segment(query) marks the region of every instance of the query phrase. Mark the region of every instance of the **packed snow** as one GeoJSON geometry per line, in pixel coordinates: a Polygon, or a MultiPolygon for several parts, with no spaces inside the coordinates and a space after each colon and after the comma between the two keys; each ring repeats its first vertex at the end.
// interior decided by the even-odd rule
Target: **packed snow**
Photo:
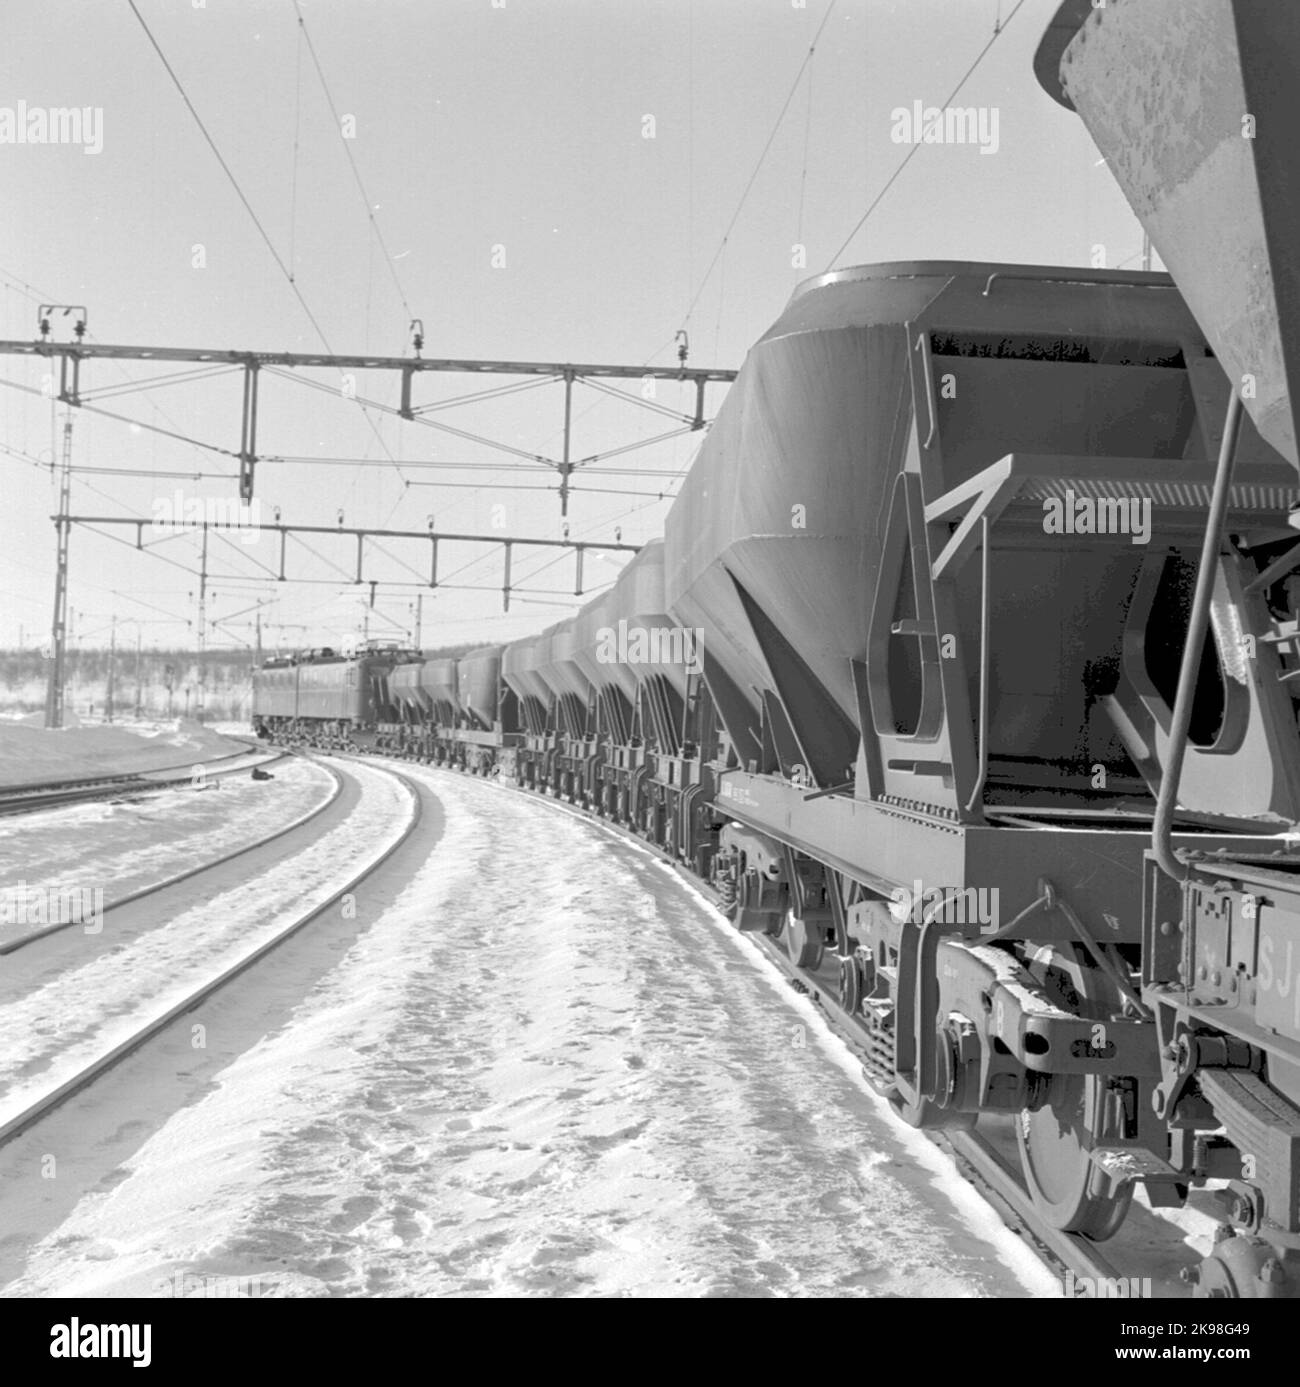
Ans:
{"type": "Polygon", "coordinates": [[[34,721],[0,721],[0,786],[18,787],[87,776],[143,773],[210,762],[246,749],[246,745],[199,724],[182,720],[166,722],[129,722],[48,730],[34,721]]]}
{"type": "MultiPolygon", "coordinates": [[[[138,799],[92,802],[0,819],[0,893],[39,886],[55,890],[99,886],[108,902],[265,839],[303,818],[332,795],[336,782],[321,766],[295,757],[271,764],[271,781],[254,781],[247,775],[208,780],[202,791],[189,783],[138,799]]],[[[0,921],[0,942],[27,932],[20,923],[0,921]]]]}
{"type": "Polygon", "coordinates": [[[273,872],[255,875],[140,935],[115,945],[107,924],[103,938],[78,925],[52,943],[42,942],[6,960],[0,975],[0,1125],[127,1038],[150,1016],[163,1014],[197,986],[238,961],[305,912],[324,901],[380,854],[405,826],[410,814],[410,794],[392,775],[364,766],[350,768],[362,785],[359,801],[348,817],[300,851],[282,860],[273,872]],[[47,950],[59,948],[58,966],[47,966],[47,950]]]}
{"type": "MultiPolygon", "coordinates": [[[[230,1038],[231,1052],[195,1056],[184,1035],[170,1041],[165,1063],[142,1052],[0,1157],[0,1295],[174,1294],[220,1281],[272,1295],[1017,1296],[1060,1294],[1059,1282],[918,1134],[899,1124],[813,1008],[687,884],[643,850],[552,805],[452,773],[406,768],[433,787],[445,816],[435,845],[365,927],[322,922],[276,953],[275,982],[250,980],[226,996],[210,1033],[230,1038]],[[59,1180],[36,1179],[38,1152],[62,1152],[59,1180]]],[[[26,1030],[45,1022],[62,1054],[94,991],[73,1002],[63,993],[36,998],[5,1031],[33,1063],[26,1030]]],[[[149,976],[167,972],[146,954],[134,961],[149,976]]]]}

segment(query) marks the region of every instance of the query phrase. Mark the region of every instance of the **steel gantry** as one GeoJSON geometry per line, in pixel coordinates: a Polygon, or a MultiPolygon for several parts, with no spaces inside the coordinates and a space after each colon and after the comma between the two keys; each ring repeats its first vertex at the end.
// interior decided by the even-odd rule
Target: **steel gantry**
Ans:
{"type": "MultiPolygon", "coordinates": [[[[44,337],[35,340],[0,340],[0,355],[43,358],[59,362],[58,399],[69,406],[91,408],[87,401],[94,393],[83,389],[81,363],[97,359],[132,360],[147,363],[183,363],[216,368],[229,367],[243,372],[243,398],[238,448],[231,449],[203,442],[201,446],[238,460],[240,499],[249,500],[253,496],[255,468],[259,458],[257,443],[261,377],[266,370],[291,371],[318,369],[388,373],[399,378],[399,403],[396,407],[356,395],[346,381],[340,397],[415,422],[425,413],[460,401],[442,401],[423,406],[412,403],[413,378],[426,373],[486,374],[549,378],[564,385],[563,439],[561,457],[553,458],[466,435],[481,443],[527,458],[558,473],[562,514],[567,514],[572,474],[582,465],[705,427],[706,387],[711,383],[730,383],[737,373],[731,369],[688,367],[684,343],[679,349],[677,366],[666,366],[568,363],[295,352],[274,352],[88,343],[81,339],[63,343],[44,337]],[[678,420],[680,427],[650,439],[578,459],[573,456],[573,384],[603,379],[691,382],[695,389],[694,412],[685,415],[634,394],[604,386],[606,391],[631,404],[645,406],[678,420]]],[[[165,376],[156,381],[142,380],[140,389],[177,379],[165,376]]],[[[49,393],[55,393],[51,376],[49,393]]]]}
{"type": "MultiPolygon", "coordinates": [[[[136,530],[135,547],[143,552],[155,546],[145,544],[145,531],[160,537],[155,544],[177,532],[201,532],[197,641],[200,655],[199,712],[203,705],[202,670],[207,627],[206,603],[209,581],[208,558],[208,532],[268,533],[279,534],[279,570],[274,581],[295,581],[286,571],[286,543],[289,535],[348,536],[356,541],[354,585],[368,585],[370,607],[374,605],[378,585],[391,586],[390,580],[365,576],[366,539],[416,540],[429,546],[427,588],[438,589],[439,545],[450,543],[498,546],[504,549],[503,611],[510,611],[513,551],[524,548],[572,550],[575,557],[574,596],[584,594],[584,559],[587,551],[636,553],[640,546],[631,543],[442,532],[430,527],[424,531],[397,530],[378,527],[337,527],[258,522],[177,520],[163,523],[144,518],[73,515],[68,513],[66,456],[59,514],[54,517],[59,535],[59,544],[52,657],[47,685],[46,727],[62,726],[63,708],[69,535],[73,527],[132,527],[136,530]]],[[[71,421],[65,423],[65,454],[70,448],[71,421]]]]}
{"type": "Polygon", "coordinates": [[[67,633],[67,585],[68,553],[71,523],[69,512],[71,472],[72,418],[69,408],[63,424],[63,446],[59,474],[59,512],[55,518],[57,539],[55,596],[51,632],[51,664],[46,696],[45,727],[62,728],[64,718],[64,676],[67,633]]]}
{"type": "MultiPolygon", "coordinates": [[[[512,558],[515,550],[529,547],[569,550],[575,554],[574,596],[584,594],[584,558],[587,551],[637,553],[640,545],[615,541],[537,538],[491,534],[439,532],[431,526],[423,531],[369,527],[323,526],[279,523],[246,523],[242,520],[218,521],[179,520],[160,522],[149,518],[66,515],[55,518],[65,533],[72,525],[128,527],[136,529],[136,549],[146,551],[145,532],[167,535],[175,531],[202,532],[204,545],[201,583],[206,581],[206,542],[209,531],[274,533],[279,535],[279,569],[274,581],[295,581],[286,571],[286,540],[292,534],[350,537],[355,540],[355,585],[387,583],[387,579],[371,579],[364,574],[366,538],[381,539],[417,540],[429,546],[427,588],[438,589],[439,546],[450,542],[501,547],[504,552],[503,609],[508,611],[512,584],[512,558]]],[[[63,567],[66,571],[66,544],[63,567]]]]}

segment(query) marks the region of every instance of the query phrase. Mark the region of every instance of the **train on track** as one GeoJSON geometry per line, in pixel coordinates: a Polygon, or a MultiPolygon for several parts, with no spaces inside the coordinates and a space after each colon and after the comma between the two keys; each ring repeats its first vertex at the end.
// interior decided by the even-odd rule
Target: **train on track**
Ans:
{"type": "Polygon", "coordinates": [[[350,658],[310,651],[255,674],[254,719],[263,736],[320,746],[361,746],[493,776],[571,801],[638,834],[710,883],[738,928],[776,936],[799,966],[837,968],[840,1000],[868,1037],[873,1079],[915,1126],[968,1128],[982,1112],[1013,1115],[1026,1185],[1042,1220],[1100,1241],[1117,1231],[1139,1185],[1152,1206],[1182,1205],[1191,1187],[1213,1181],[1226,1233],[1196,1273],[1202,1296],[1296,1296],[1300,1281],[1300,537],[1287,521],[1300,504],[1291,368],[1300,368],[1300,185],[1290,178],[1300,19],[1276,0],[1066,0],[1039,48],[1035,70],[1051,97],[1079,111],[1172,272],[1163,274],[961,263],[895,263],[825,274],[804,285],[749,355],[669,514],[663,540],[643,547],[609,590],[542,635],[446,661],[373,645],[350,658]]]}

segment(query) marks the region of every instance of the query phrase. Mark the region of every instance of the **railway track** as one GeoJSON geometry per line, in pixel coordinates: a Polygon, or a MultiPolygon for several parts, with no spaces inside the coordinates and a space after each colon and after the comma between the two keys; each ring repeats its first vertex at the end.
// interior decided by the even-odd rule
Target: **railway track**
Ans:
{"type": "Polygon", "coordinates": [[[0,789],[0,817],[32,812],[106,798],[134,797],[175,787],[192,779],[196,764],[203,764],[205,779],[218,779],[286,759],[290,752],[277,752],[240,766],[221,768],[221,763],[230,760],[246,761],[261,749],[250,743],[249,749],[199,763],[193,761],[180,765],[126,775],[76,778],[33,785],[0,789]]]}
{"type": "Polygon", "coordinates": [[[423,816],[420,789],[406,776],[394,770],[387,770],[402,784],[410,798],[410,809],[400,831],[379,854],[354,873],[325,900],[301,914],[218,973],[188,990],[184,996],[136,1027],[129,1035],[29,1102],[0,1125],[0,1146],[7,1144],[57,1108],[87,1088],[184,1015],[253,968],[272,951],[313,922],[378,871],[415,833],[423,816]]]}
{"type": "MultiPolygon", "coordinates": [[[[938,1130],[924,1133],[996,1210],[1010,1229],[1027,1238],[1046,1262],[1081,1279],[1113,1281],[1151,1278],[1149,1268],[1128,1266],[1104,1247],[1081,1234],[1064,1232],[1042,1222],[1019,1173],[982,1133],[938,1130]]],[[[750,936],[762,954],[814,1003],[831,1029],[863,1063],[863,1077],[871,1084],[866,1036],[857,1022],[841,1007],[827,980],[795,965],[773,938],[750,936]]],[[[546,793],[529,792],[504,780],[500,785],[562,812],[598,825],[663,862],[688,886],[716,907],[720,904],[714,892],[655,844],[621,824],[546,793]]],[[[1184,1298],[1190,1293],[1184,1285],[1162,1277],[1157,1292],[1168,1297],[1184,1298]]]]}
{"type": "MultiPolygon", "coordinates": [[[[1041,1222],[1018,1173],[984,1137],[975,1132],[939,1131],[924,1134],[952,1158],[967,1178],[1001,1214],[1008,1225],[1029,1234],[1042,1253],[1077,1277],[1114,1280],[1134,1274],[1123,1270],[1097,1245],[1081,1234],[1067,1233],[1041,1222]]],[[[863,1061],[864,1076],[870,1084],[868,1049],[860,1027],[816,975],[797,967],[770,937],[754,937],[755,945],[794,983],[804,989],[836,1035],[863,1061]]]]}
{"type": "MultiPolygon", "coordinates": [[[[101,914],[105,915],[152,896],[202,874],[216,869],[279,840],[309,824],[328,811],[337,801],[343,790],[344,781],[330,766],[317,762],[333,781],[331,793],[323,802],[274,833],[184,871],[145,886],[105,903],[101,914]]],[[[43,939],[83,923],[78,917],[51,924],[0,944],[0,957],[11,955],[43,939]]]]}

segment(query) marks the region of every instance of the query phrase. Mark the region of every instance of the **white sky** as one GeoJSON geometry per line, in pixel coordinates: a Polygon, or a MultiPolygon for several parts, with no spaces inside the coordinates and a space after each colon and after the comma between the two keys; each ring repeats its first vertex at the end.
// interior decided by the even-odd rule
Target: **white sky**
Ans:
{"type": "MultiPolygon", "coordinates": [[[[504,0],[299,0],[337,110],[357,121],[351,149],[411,312],[425,321],[425,355],[667,365],[690,303],[691,365],[738,366],[800,280],[826,267],[910,147],[890,140],[895,107],[942,104],[1016,0],[839,0],[713,271],[704,278],[825,12],[820,0],[504,0]],[[794,242],[806,243],[808,270],[791,268],[794,242]],[[506,268],[491,267],[493,246],[505,246],[506,268]]],[[[87,305],[98,342],[316,351],[324,348],[125,0],[5,0],[0,107],[101,107],[104,149],[0,143],[0,337],[33,338],[38,299],[87,305]]],[[[375,237],[289,0],[140,0],[137,5],[335,351],[404,353],[409,319],[375,237]]],[[[1038,89],[1030,60],[1058,0],[1027,0],[954,103],[997,108],[999,148],[923,145],[836,264],[936,258],[1085,266],[1102,243],[1110,264],[1136,268],[1142,233],[1082,126],[1038,89]]],[[[503,533],[559,537],[556,495],[483,486],[484,481],[554,484],[554,475],[405,470],[410,488],[386,460],[501,461],[483,447],[396,420],[279,378],[263,379],[260,452],[370,460],[370,467],[261,463],[256,484],[264,517],[308,524],[367,524],[489,531],[493,505],[505,505],[503,533]]],[[[49,402],[1,386],[0,645],[43,640],[52,600],[55,490],[47,469],[53,437],[49,402]]],[[[210,616],[229,619],[229,640],[252,641],[249,607],[262,600],[267,644],[337,643],[359,632],[364,596],[326,562],[291,544],[289,573],[319,582],[275,585],[256,565],[278,566],[271,537],[253,545],[213,543],[210,616]]],[[[155,498],[233,496],[233,460],[81,410],[73,421],[76,465],[138,469],[144,476],[78,475],[73,513],[152,517],[155,498]],[[176,470],[212,474],[204,483],[157,475],[176,470]]],[[[191,641],[197,579],[180,569],[78,527],[71,538],[71,600],[78,637],[106,645],[109,618],[138,620],[146,645],[191,641]]],[[[667,503],[648,499],[693,456],[697,435],[612,460],[641,474],[595,477],[571,506],[572,535],[639,542],[661,533],[667,503]]],[[[240,425],[238,376],[104,399],[104,408],[234,450],[240,425]]],[[[501,603],[499,592],[425,591],[423,644],[511,639],[559,619],[575,601],[501,603]]],[[[555,386],[436,417],[535,453],[558,457],[562,395],[555,386]]],[[[671,422],[577,388],[575,457],[662,433],[671,422]]],[[[449,582],[500,584],[500,558],[448,548],[439,566],[449,582]]],[[[409,629],[415,587],[380,587],[370,634],[409,629]]],[[[417,404],[507,381],[439,375],[416,383],[417,404]]],[[[516,583],[571,591],[571,560],[529,579],[540,560],[516,555],[516,583]]],[[[84,368],[83,390],[116,386],[151,369],[102,361],[84,368]]],[[[39,388],[45,364],[6,356],[0,378],[39,388]]],[[[359,393],[395,404],[396,379],[361,376],[359,393]]],[[[416,583],[415,574],[377,553],[367,575],[416,583]]],[[[157,551],[193,570],[198,546],[182,537],[157,551]]],[[[332,539],[317,549],[350,573],[354,546],[332,539]]],[[[423,573],[426,549],[384,546],[423,573]]],[[[592,558],[587,573],[613,579],[617,564],[592,558]]]]}

